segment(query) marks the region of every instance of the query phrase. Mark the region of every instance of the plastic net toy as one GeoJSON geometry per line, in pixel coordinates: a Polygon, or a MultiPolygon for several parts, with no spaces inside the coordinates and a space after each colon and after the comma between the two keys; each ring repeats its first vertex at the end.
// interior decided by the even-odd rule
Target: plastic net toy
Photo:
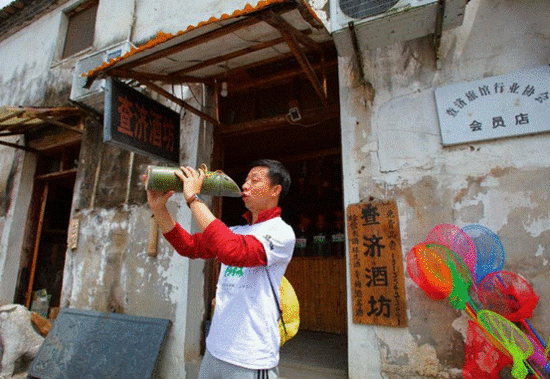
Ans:
{"type": "Polygon", "coordinates": [[[475,246],[476,252],[476,258],[475,273],[476,281],[479,282],[489,273],[502,270],[505,259],[504,248],[498,236],[489,229],[483,226],[475,224],[464,226],[462,229],[472,240],[475,246]]]}
{"type": "Polygon", "coordinates": [[[507,319],[497,313],[487,310],[480,310],[477,315],[479,324],[504,347],[512,356],[513,364],[511,372],[512,376],[517,379],[522,379],[526,377],[528,373],[528,369],[524,362],[528,358],[533,354],[533,347],[531,343],[524,333],[511,322],[507,319]]]}
{"type": "Polygon", "coordinates": [[[529,361],[533,366],[545,371],[546,373],[550,373],[550,362],[547,360],[542,347],[537,339],[528,334],[527,333],[527,337],[533,346],[533,354],[529,357],[529,361]]]}
{"type": "Polygon", "coordinates": [[[407,271],[414,282],[432,299],[439,300],[447,298],[451,292],[453,287],[452,274],[444,258],[436,250],[423,243],[414,246],[409,253],[407,257],[407,271]]]}
{"type": "Polygon", "coordinates": [[[512,364],[512,359],[491,343],[481,327],[473,321],[469,319],[467,335],[465,343],[465,360],[462,373],[464,379],[499,379],[499,373],[501,369],[512,364]]]}
{"type": "Polygon", "coordinates": [[[433,243],[445,246],[458,255],[464,262],[470,271],[473,278],[475,279],[476,265],[476,248],[472,239],[461,229],[454,225],[448,224],[438,224],[429,232],[425,242],[428,243],[433,243]]]}
{"type": "Polygon", "coordinates": [[[488,274],[477,286],[477,297],[486,309],[493,311],[505,317],[512,322],[520,322],[531,317],[540,297],[535,292],[530,284],[521,275],[507,271],[498,271],[488,274]]]}
{"type": "Polygon", "coordinates": [[[427,243],[421,243],[412,248],[407,258],[407,269],[410,276],[420,288],[424,290],[427,295],[433,299],[443,299],[448,297],[452,306],[457,309],[464,309],[467,303],[470,299],[468,291],[472,283],[471,273],[464,263],[461,258],[447,247],[439,244],[427,243]]]}

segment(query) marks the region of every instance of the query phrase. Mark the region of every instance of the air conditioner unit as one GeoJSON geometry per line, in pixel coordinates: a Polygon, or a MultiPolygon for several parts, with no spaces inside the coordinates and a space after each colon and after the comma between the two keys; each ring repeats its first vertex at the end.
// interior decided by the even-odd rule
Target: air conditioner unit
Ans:
{"type": "Polygon", "coordinates": [[[350,30],[350,24],[352,22],[360,51],[368,50],[426,36],[435,32],[438,18],[438,13],[442,8],[442,31],[462,25],[466,4],[470,0],[445,0],[441,1],[437,0],[330,0],[331,32],[340,56],[349,56],[354,54],[353,43],[350,30]]]}
{"type": "Polygon", "coordinates": [[[104,96],[105,80],[95,80],[89,88],[84,88],[87,79],[83,75],[96,68],[102,65],[103,63],[121,56],[132,49],[133,45],[129,42],[125,41],[93,53],[77,61],[73,75],[73,81],[70,96],[70,100],[83,106],[94,110],[102,114],[104,109],[104,96]]]}

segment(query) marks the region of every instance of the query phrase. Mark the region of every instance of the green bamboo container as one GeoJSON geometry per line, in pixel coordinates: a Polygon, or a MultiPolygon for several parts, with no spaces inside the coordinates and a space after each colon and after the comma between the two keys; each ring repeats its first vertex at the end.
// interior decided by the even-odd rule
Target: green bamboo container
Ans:
{"type": "MultiPolygon", "coordinates": [[[[146,189],[161,192],[174,191],[179,192],[183,192],[183,182],[176,176],[175,172],[180,170],[179,168],[159,166],[148,166],[145,185],[146,189]]],[[[241,197],[241,192],[239,187],[231,178],[221,171],[210,172],[206,171],[207,174],[204,180],[200,193],[204,195],[230,197],[241,197]]]]}

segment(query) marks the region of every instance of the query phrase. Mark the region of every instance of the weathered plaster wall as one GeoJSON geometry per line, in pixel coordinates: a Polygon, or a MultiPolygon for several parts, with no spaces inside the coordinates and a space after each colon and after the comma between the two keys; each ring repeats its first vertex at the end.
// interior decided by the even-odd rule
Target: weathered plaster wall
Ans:
{"type": "MultiPolygon", "coordinates": [[[[134,28],[133,39],[139,44],[147,41],[153,37],[159,32],[176,34],[179,31],[186,30],[188,26],[195,26],[200,22],[210,20],[212,17],[219,18],[223,15],[231,15],[234,11],[244,9],[247,3],[255,7],[260,1],[258,0],[214,0],[207,1],[201,0],[191,0],[187,1],[183,4],[178,2],[159,2],[143,0],[136,0],[135,17],[138,26],[134,28]]],[[[223,46],[219,48],[223,50],[223,46]]]]}
{"type": "Polygon", "coordinates": [[[42,105],[46,96],[46,83],[50,77],[50,65],[52,61],[59,29],[59,14],[50,13],[30,25],[25,29],[0,42],[0,50],[3,56],[0,68],[0,104],[16,106],[35,106],[42,105]]]}
{"type": "Polygon", "coordinates": [[[10,205],[7,213],[5,217],[2,221],[3,225],[0,243],[0,304],[12,303],[15,295],[21,259],[21,254],[23,247],[23,236],[26,224],[26,216],[29,210],[34,178],[34,174],[36,165],[36,156],[33,154],[24,154],[21,150],[14,151],[12,162],[7,162],[12,168],[13,181],[10,196],[10,205]]]}
{"type": "MultiPolygon", "coordinates": [[[[0,166],[0,219],[4,220],[11,204],[14,179],[17,167],[16,152],[17,150],[11,147],[3,145],[0,145],[0,161],[6,163],[0,166]]],[[[10,143],[18,143],[19,137],[3,138],[3,141],[10,143]]]]}
{"type": "MultiPolygon", "coordinates": [[[[179,257],[160,235],[157,258],[147,256],[148,231],[151,217],[141,179],[147,165],[161,162],[102,143],[102,123],[90,117],[86,122],[73,200],[72,217],[80,221],[78,248],[67,251],[64,274],[61,306],[171,319],[173,323],[161,358],[160,377],[173,379],[196,378],[200,361],[200,342],[204,312],[204,262],[179,257]]],[[[74,64],[78,58],[59,60],[67,21],[62,13],[80,2],[76,0],[65,3],[18,32],[1,41],[2,63],[0,67],[0,105],[51,106],[68,104],[74,64]]],[[[34,155],[10,150],[18,162],[14,170],[10,159],[2,160],[2,188],[6,191],[13,187],[9,198],[5,198],[6,210],[0,217],[1,244],[0,249],[0,301],[12,303],[19,269],[26,218],[30,201],[34,171],[34,155]]],[[[181,30],[187,27],[179,18],[190,15],[189,8],[173,2],[158,3],[128,0],[124,1],[101,1],[98,10],[94,47],[84,52],[80,56],[127,39],[135,43],[151,38],[160,30],[181,30]],[[155,16],[157,10],[163,14],[155,16]]],[[[175,110],[182,113],[181,164],[197,167],[201,163],[211,163],[212,131],[197,117],[171,105],[175,110]]],[[[175,194],[168,207],[186,230],[196,230],[181,195],[175,194]]],[[[176,89],[191,104],[200,108],[205,102],[200,87],[194,87],[193,91],[176,89]]],[[[10,157],[8,153],[1,151],[2,156],[10,157]]],[[[194,18],[194,23],[203,20],[194,18]]]]}
{"type": "MultiPolygon", "coordinates": [[[[102,143],[102,126],[90,118],[86,126],[75,189],[72,217],[80,220],[78,248],[67,252],[63,283],[62,306],[169,319],[173,322],[161,359],[161,377],[168,378],[196,377],[200,356],[201,327],[204,314],[203,286],[203,262],[190,260],[179,256],[161,235],[158,240],[158,256],[154,258],[147,254],[149,226],[151,219],[141,178],[148,164],[164,163],[102,143]]],[[[211,143],[211,132],[204,129],[203,124],[197,116],[183,112],[180,164],[198,167],[198,157],[209,164],[211,143]]],[[[191,215],[181,194],[174,194],[169,203],[169,210],[186,230],[197,230],[191,222],[191,215]]],[[[194,95],[201,99],[200,86],[194,89],[194,95]]]]}
{"type": "MultiPolygon", "coordinates": [[[[532,319],[535,328],[546,337],[550,332],[550,297],[547,287],[550,276],[550,137],[549,133],[442,148],[434,95],[436,87],[543,66],[550,63],[550,8],[545,0],[525,2],[520,0],[473,0],[468,4],[463,26],[444,33],[441,48],[441,70],[435,69],[435,56],[430,38],[426,38],[363,53],[365,73],[373,87],[359,85],[353,59],[340,57],[341,110],[345,197],[347,205],[371,197],[395,200],[398,205],[404,258],[414,245],[424,240],[429,230],[440,222],[462,226],[473,223],[485,225],[500,236],[506,251],[505,269],[524,275],[532,284],[541,298],[532,319]]],[[[350,378],[459,378],[464,358],[465,318],[445,301],[437,302],[428,299],[408,277],[406,281],[409,327],[400,329],[355,325],[349,320],[349,352],[350,378]]]]}

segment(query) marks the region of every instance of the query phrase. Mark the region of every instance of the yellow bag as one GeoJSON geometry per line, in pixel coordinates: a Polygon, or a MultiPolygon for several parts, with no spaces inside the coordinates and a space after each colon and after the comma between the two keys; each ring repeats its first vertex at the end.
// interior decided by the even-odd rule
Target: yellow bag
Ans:
{"type": "Polygon", "coordinates": [[[280,300],[281,298],[280,310],[281,316],[279,320],[279,327],[281,339],[280,345],[281,346],[296,335],[298,331],[300,322],[299,309],[299,301],[293,288],[289,281],[283,275],[280,288],[280,300]]]}

